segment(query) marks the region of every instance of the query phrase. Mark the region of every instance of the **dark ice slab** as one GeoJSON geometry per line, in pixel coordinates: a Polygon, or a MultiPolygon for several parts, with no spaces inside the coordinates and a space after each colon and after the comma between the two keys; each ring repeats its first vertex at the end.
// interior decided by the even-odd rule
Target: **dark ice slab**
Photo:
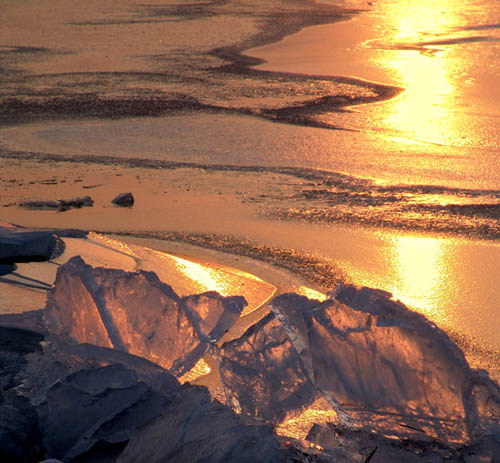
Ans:
{"type": "Polygon", "coordinates": [[[265,462],[337,462],[326,454],[308,449],[290,439],[283,440],[274,435],[270,427],[247,424],[229,408],[212,399],[207,389],[199,386],[182,385],[162,368],[142,358],[112,349],[86,344],[72,344],[51,336],[45,336],[17,327],[3,326],[0,316],[0,358],[3,365],[10,364],[10,379],[0,383],[0,457],[7,462],[33,462],[57,458],[57,461],[106,463],[131,461],[152,463],[164,461],[179,462],[265,462]]]}
{"type": "Polygon", "coordinates": [[[12,463],[38,461],[44,457],[42,442],[43,433],[38,423],[38,419],[35,407],[32,406],[26,398],[18,395],[13,391],[2,390],[0,397],[0,461],[12,463]]]}
{"type": "Polygon", "coordinates": [[[0,386],[0,455],[5,462],[41,461],[45,458],[57,458],[63,461],[110,461],[109,456],[121,451],[135,429],[163,412],[173,401],[182,400],[182,388],[178,381],[160,367],[144,359],[111,349],[83,344],[68,344],[61,340],[17,327],[3,326],[0,319],[0,363],[1,367],[0,386]],[[84,460],[78,460],[84,454],[84,460]]]}
{"type": "Polygon", "coordinates": [[[340,448],[348,461],[364,463],[369,459],[370,463],[440,463],[444,462],[453,463],[469,463],[496,462],[500,453],[500,436],[485,435],[472,444],[460,445],[448,445],[425,436],[420,439],[412,439],[408,438],[398,439],[390,438],[362,429],[350,429],[329,423],[325,425],[314,425],[309,432],[307,440],[321,446],[327,451],[337,452],[340,448]]]}
{"type": "Polygon", "coordinates": [[[186,462],[195,463],[209,462],[226,463],[239,462],[243,463],[314,462],[338,462],[338,460],[302,447],[291,439],[281,442],[279,438],[272,433],[272,428],[268,426],[246,424],[229,408],[211,399],[207,390],[201,387],[184,385],[182,400],[171,405],[164,414],[138,429],[117,461],[117,463],[142,463],[163,462],[182,463],[186,462]]]}
{"type": "Polygon", "coordinates": [[[12,264],[0,264],[0,276],[8,274],[14,272],[17,268],[16,264],[14,263],[10,263],[12,264]]]}
{"type": "Polygon", "coordinates": [[[54,288],[49,294],[44,317],[49,332],[65,339],[77,342],[84,342],[106,347],[110,347],[149,359],[179,376],[188,371],[227,330],[239,316],[246,303],[242,297],[224,297],[212,292],[180,299],[169,285],[161,282],[153,272],[126,272],[118,269],[92,268],[77,255],[58,269],[54,288]]]}
{"type": "Polygon", "coordinates": [[[39,429],[36,411],[27,398],[16,394],[15,388],[21,384],[23,378],[18,373],[26,368],[28,362],[25,357],[28,353],[41,352],[40,341],[44,340],[42,335],[24,329],[0,326],[0,461],[4,462],[27,461],[33,461],[42,456],[41,451],[41,430],[39,429]]]}
{"type": "Polygon", "coordinates": [[[171,405],[164,415],[138,430],[118,460],[119,463],[157,462],[161,461],[178,462],[199,462],[203,461],[224,462],[270,462],[279,461],[280,449],[276,440],[272,435],[270,428],[246,426],[230,409],[211,399],[207,389],[190,385],[185,390],[184,401],[171,405]]]}
{"type": "Polygon", "coordinates": [[[256,418],[262,419],[273,424],[279,423],[286,418],[298,413],[314,400],[314,386],[308,376],[305,366],[282,325],[272,312],[250,328],[238,339],[225,343],[221,348],[219,367],[221,376],[229,401],[235,409],[256,418]]]}
{"type": "Polygon", "coordinates": [[[5,316],[0,316],[0,336],[3,341],[0,345],[0,360],[2,367],[0,378],[0,386],[5,390],[15,390],[19,394],[30,399],[31,403],[38,405],[44,401],[48,391],[53,385],[79,370],[96,369],[113,364],[120,365],[133,371],[138,380],[168,396],[175,393],[181,387],[178,381],[159,366],[143,358],[113,349],[101,347],[89,344],[77,344],[69,343],[53,336],[21,328],[19,324],[15,327],[3,325],[5,316]]]}
{"type": "Polygon", "coordinates": [[[65,237],[82,237],[86,236],[87,232],[72,229],[64,230],[49,229],[47,230],[16,227],[0,223],[0,264],[9,265],[19,262],[45,261],[58,257],[64,250],[64,244],[60,238],[65,237]]]}
{"type": "Polygon", "coordinates": [[[53,457],[67,461],[85,453],[100,440],[112,445],[127,441],[137,427],[158,416],[161,411],[171,403],[169,399],[138,380],[134,372],[118,364],[78,371],[55,383],[46,393],[46,399],[38,409],[41,423],[44,430],[44,443],[48,453],[53,457]]]}
{"type": "Polygon", "coordinates": [[[10,264],[17,262],[45,261],[53,258],[62,253],[64,246],[61,240],[51,231],[23,230],[12,230],[0,227],[0,264],[10,264]]]}

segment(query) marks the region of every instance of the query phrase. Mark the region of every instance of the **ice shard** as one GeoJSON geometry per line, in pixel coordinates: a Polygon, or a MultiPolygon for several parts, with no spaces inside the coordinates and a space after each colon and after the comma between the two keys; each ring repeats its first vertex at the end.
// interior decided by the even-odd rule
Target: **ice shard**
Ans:
{"type": "Polygon", "coordinates": [[[60,255],[64,250],[64,244],[60,237],[76,237],[81,238],[87,235],[85,231],[69,229],[34,229],[15,226],[7,223],[0,220],[0,264],[5,264],[10,265],[16,262],[22,262],[45,261],[52,259],[60,255]]]}
{"type": "Polygon", "coordinates": [[[67,343],[53,336],[47,336],[24,329],[1,326],[6,321],[9,325],[13,321],[0,315],[0,363],[4,367],[0,374],[0,461],[131,462],[250,462],[339,462],[293,440],[280,438],[273,433],[271,427],[246,423],[229,408],[214,400],[206,388],[187,384],[182,385],[161,367],[144,359],[113,349],[86,344],[67,343]]]}
{"type": "Polygon", "coordinates": [[[247,330],[240,338],[226,343],[222,346],[219,364],[220,373],[229,401],[235,410],[274,424],[279,423],[288,416],[298,413],[314,399],[314,388],[302,360],[293,345],[282,325],[272,312],[247,330]]]}
{"type": "Polygon", "coordinates": [[[61,253],[64,248],[62,241],[51,231],[11,228],[4,227],[0,226],[0,264],[10,264],[17,262],[43,261],[48,260],[61,253]]]}
{"type": "Polygon", "coordinates": [[[359,289],[349,286],[339,291],[335,298],[313,305],[304,303],[297,309],[296,295],[283,295],[273,300],[273,308],[279,315],[296,342],[302,343],[301,349],[310,365],[314,384],[332,404],[339,404],[349,415],[356,426],[394,435],[429,435],[447,442],[462,442],[472,438],[478,433],[498,430],[500,397],[498,386],[487,378],[481,379],[478,373],[470,369],[461,351],[445,333],[421,315],[390,299],[390,294],[366,288],[359,289]],[[480,411],[480,403],[489,410],[480,411]],[[481,394],[487,398],[478,399],[481,394]]]}
{"type": "Polygon", "coordinates": [[[100,315],[99,310],[87,286],[86,281],[82,272],[89,269],[81,258],[74,258],[58,270],[54,288],[49,294],[46,307],[43,315],[45,324],[49,332],[62,338],[82,343],[88,343],[105,347],[114,347],[103,320],[100,315]]]}
{"type": "Polygon", "coordinates": [[[195,327],[197,332],[202,339],[209,341],[217,341],[228,331],[240,316],[243,308],[246,304],[245,299],[239,296],[224,297],[215,292],[208,292],[196,295],[188,296],[181,299],[181,304],[189,318],[195,327]]]}
{"type": "Polygon", "coordinates": [[[212,342],[217,341],[238,317],[246,303],[243,297],[222,297],[215,293],[205,293],[201,295],[179,298],[171,287],[161,282],[152,271],[126,272],[122,270],[90,267],[78,255],[59,268],[53,290],[49,294],[44,317],[49,332],[65,339],[113,348],[140,356],[157,363],[177,376],[184,374],[205,354],[212,342]]]}

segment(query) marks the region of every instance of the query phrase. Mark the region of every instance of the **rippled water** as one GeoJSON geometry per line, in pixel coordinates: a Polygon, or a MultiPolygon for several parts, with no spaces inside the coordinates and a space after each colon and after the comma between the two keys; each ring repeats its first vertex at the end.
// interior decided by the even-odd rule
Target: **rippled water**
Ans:
{"type": "MultiPolygon", "coordinates": [[[[399,86],[404,89],[399,96],[388,101],[318,116],[324,122],[362,132],[359,136],[346,135],[352,146],[336,145],[354,165],[364,163],[363,179],[346,177],[304,188],[293,197],[294,204],[280,214],[283,218],[330,224],[341,222],[369,227],[373,230],[400,229],[401,233],[384,235],[378,256],[384,262],[386,274],[382,279],[368,264],[350,270],[361,282],[385,287],[411,306],[419,308],[442,324],[471,310],[467,328],[481,325],[475,336],[480,341],[497,345],[498,315],[500,299],[496,293],[499,255],[495,243],[489,252],[474,254],[471,242],[481,249],[478,239],[498,240],[499,200],[500,95],[496,88],[500,72],[500,6],[494,1],[403,1],[383,0],[369,3],[344,2],[367,10],[349,22],[307,29],[278,43],[249,52],[268,60],[258,69],[333,75],[348,75],[399,86]],[[475,291],[484,293],[479,299],[467,296],[470,280],[475,280],[475,291]],[[465,268],[474,269],[467,279],[465,268]],[[368,134],[374,135],[365,146],[368,134]]],[[[339,170],[359,175],[356,169],[339,170]]]]}

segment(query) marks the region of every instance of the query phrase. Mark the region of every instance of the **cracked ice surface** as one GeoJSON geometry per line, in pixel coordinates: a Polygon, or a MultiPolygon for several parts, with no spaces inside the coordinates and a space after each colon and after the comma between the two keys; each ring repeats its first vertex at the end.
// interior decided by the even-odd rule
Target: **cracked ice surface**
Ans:
{"type": "Polygon", "coordinates": [[[223,345],[219,367],[222,380],[225,386],[229,401],[235,410],[276,424],[282,421],[288,415],[293,415],[313,401],[314,395],[314,387],[307,374],[304,365],[281,324],[274,314],[270,313],[247,331],[243,336],[238,339],[228,342],[223,345]]]}

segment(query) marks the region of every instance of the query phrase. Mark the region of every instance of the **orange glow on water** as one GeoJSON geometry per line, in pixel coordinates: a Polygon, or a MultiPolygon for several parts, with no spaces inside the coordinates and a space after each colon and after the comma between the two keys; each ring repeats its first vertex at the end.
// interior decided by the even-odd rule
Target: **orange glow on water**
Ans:
{"type": "Polygon", "coordinates": [[[388,105],[388,114],[385,123],[388,127],[402,132],[411,139],[444,145],[461,137],[455,131],[456,125],[453,113],[449,111],[450,100],[457,91],[447,58],[448,50],[434,46],[432,42],[439,41],[440,36],[458,25],[457,3],[445,0],[436,5],[436,1],[402,2],[387,5],[391,10],[386,16],[391,22],[392,37],[384,39],[386,46],[395,50],[382,55],[382,66],[387,69],[396,82],[400,82],[406,90],[400,97],[388,105]],[[442,9],[447,14],[441,14],[442,9]]]}
{"type": "Polygon", "coordinates": [[[248,304],[243,311],[241,315],[246,315],[256,310],[267,302],[274,294],[276,290],[275,286],[267,282],[252,274],[233,268],[228,267],[221,265],[214,265],[207,263],[201,263],[177,256],[159,251],[150,250],[154,255],[169,267],[172,266],[173,274],[179,276],[184,280],[189,283],[191,294],[209,291],[215,291],[224,296],[244,296],[248,304]]]}
{"type": "Polygon", "coordinates": [[[394,26],[394,36],[395,40],[414,41],[422,40],[422,34],[429,34],[438,33],[446,28],[457,24],[456,10],[462,8],[453,0],[420,0],[418,1],[393,2],[386,5],[392,10],[387,14],[387,18],[392,18],[394,26]],[[442,14],[445,10],[446,14],[442,14]]]}
{"type": "Polygon", "coordinates": [[[175,260],[178,271],[198,283],[201,291],[216,291],[225,296],[231,294],[230,283],[223,278],[215,271],[211,268],[202,265],[192,261],[175,256],[169,256],[174,260],[175,260]]]}
{"type": "Polygon", "coordinates": [[[450,120],[451,115],[446,108],[445,101],[449,96],[453,88],[447,76],[446,67],[442,59],[436,56],[426,55],[413,50],[410,57],[402,56],[391,62],[394,67],[403,77],[407,91],[393,103],[392,110],[385,122],[391,127],[402,131],[413,139],[440,144],[445,144],[449,138],[453,138],[453,125],[450,120]]]}
{"type": "Polygon", "coordinates": [[[438,307],[442,306],[439,302],[439,298],[444,297],[441,282],[446,272],[446,255],[442,240],[430,237],[404,236],[392,236],[391,244],[394,285],[392,289],[393,297],[408,305],[419,309],[434,320],[444,321],[445,314],[439,312],[438,307]]]}

